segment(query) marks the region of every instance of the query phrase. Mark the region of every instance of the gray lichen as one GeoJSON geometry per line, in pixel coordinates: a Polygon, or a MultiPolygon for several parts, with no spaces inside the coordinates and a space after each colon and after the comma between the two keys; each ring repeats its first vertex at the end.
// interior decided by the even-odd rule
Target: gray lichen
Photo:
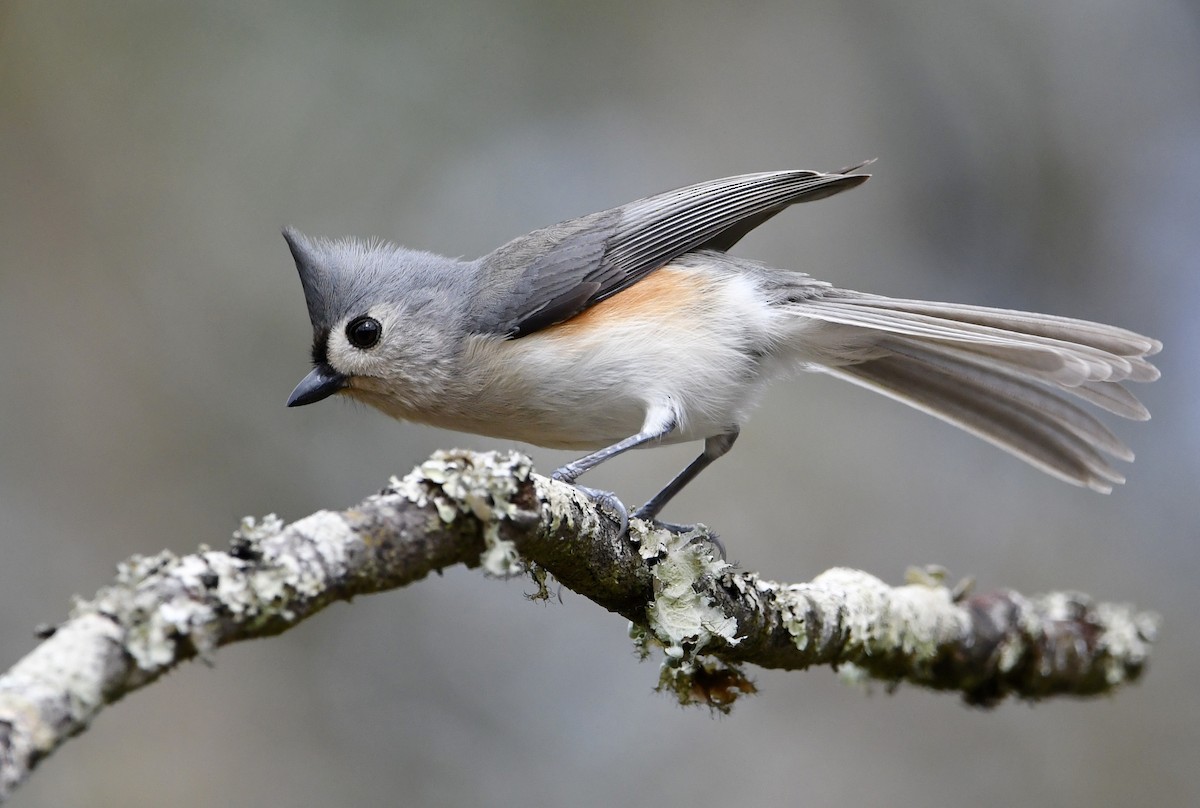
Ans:
{"type": "Polygon", "coordinates": [[[921,583],[892,588],[876,577],[861,571],[844,568],[834,568],[816,577],[812,582],[784,587],[769,585],[785,615],[784,623],[800,651],[807,650],[811,643],[823,648],[836,638],[842,649],[841,656],[848,661],[884,653],[905,656],[911,669],[919,670],[933,665],[945,645],[963,635],[968,628],[966,615],[953,606],[950,590],[921,583]]]}
{"type": "Polygon", "coordinates": [[[726,710],[738,693],[751,691],[753,687],[737,667],[722,662],[716,657],[701,656],[715,641],[727,647],[740,643],[736,618],[724,612],[714,598],[706,594],[721,574],[732,566],[715,555],[713,545],[699,540],[706,537],[701,530],[678,532],[662,529],[650,529],[646,522],[633,521],[629,537],[639,545],[639,555],[649,563],[653,580],[653,595],[645,610],[646,628],[632,626],[630,633],[639,655],[645,659],[651,639],[662,648],[664,657],[660,672],[659,689],[673,692],[681,704],[706,703],[715,709],[726,710]]]}
{"type": "Polygon", "coordinates": [[[528,459],[518,454],[440,452],[383,492],[341,513],[321,511],[285,527],[276,516],[242,522],[227,553],[204,548],[183,558],[166,551],[123,562],[113,583],[73,607],[70,618],[0,679],[0,797],[4,796],[61,742],[82,730],[101,708],[197,654],[207,659],[218,645],[280,632],[336,600],[408,584],[454,564],[481,563],[490,574],[512,575],[531,563],[540,596],[545,597],[547,573],[633,622],[630,635],[641,654],[655,644],[665,650],[659,685],[685,703],[701,703],[722,711],[754,687],[739,667],[747,663],[790,670],[828,663],[859,680],[905,681],[961,693],[970,704],[992,705],[1012,694],[1027,699],[1108,693],[1142,675],[1157,634],[1158,617],[1068,592],[1029,598],[1004,590],[966,598],[966,587],[946,588],[944,571],[932,568],[910,575],[908,585],[893,587],[866,573],[837,567],[804,584],[782,585],[733,568],[715,553],[704,529],[676,533],[634,520],[628,535],[572,486],[533,475],[528,459]]]}
{"type": "Polygon", "coordinates": [[[713,599],[704,594],[708,584],[730,565],[713,554],[711,546],[693,541],[701,535],[695,532],[675,533],[664,529],[645,530],[645,523],[638,522],[637,527],[641,558],[654,562],[651,568],[654,584],[654,599],[646,608],[649,629],[664,647],[666,656],[671,659],[691,660],[717,637],[732,646],[738,642],[736,620],[720,610],[713,599]]]}
{"type": "Polygon", "coordinates": [[[480,560],[484,572],[499,577],[508,577],[523,573],[525,566],[514,543],[500,537],[501,519],[515,517],[520,510],[514,500],[521,481],[528,480],[532,470],[531,462],[526,456],[513,452],[466,453],[460,450],[437,451],[403,479],[392,478],[389,489],[421,507],[431,503],[447,525],[463,514],[464,508],[480,522],[484,529],[485,548],[480,560]]]}

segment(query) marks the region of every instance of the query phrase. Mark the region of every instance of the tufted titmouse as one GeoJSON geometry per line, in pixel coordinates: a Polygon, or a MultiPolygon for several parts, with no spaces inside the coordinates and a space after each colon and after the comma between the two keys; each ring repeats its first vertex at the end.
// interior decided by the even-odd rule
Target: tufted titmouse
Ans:
{"type": "Polygon", "coordinates": [[[703,182],[531,232],[476,260],[453,259],[376,242],[310,239],[292,228],[283,231],[299,272],[314,333],[311,371],[292,392],[287,406],[305,405],[342,392],[395,418],[550,447],[593,452],[555,471],[554,478],[569,482],[614,455],[643,446],[704,439],[704,452],[634,514],[648,520],[701,471],[729,450],[768,382],[795,369],[823,372],[875,390],[965,429],[1060,479],[1106,493],[1123,479],[1104,455],[1130,461],[1134,454],[1101,423],[1064,393],[1126,418],[1145,420],[1150,414],[1120,382],[1149,382],[1160,374],[1145,358],[1161,350],[1160,342],[1117,327],[1063,317],[967,305],[890,298],[841,289],[798,272],[778,269],[726,254],[737,241],[789,205],[831,196],[869,179],[854,168],[835,173],[782,170],[703,182]]]}

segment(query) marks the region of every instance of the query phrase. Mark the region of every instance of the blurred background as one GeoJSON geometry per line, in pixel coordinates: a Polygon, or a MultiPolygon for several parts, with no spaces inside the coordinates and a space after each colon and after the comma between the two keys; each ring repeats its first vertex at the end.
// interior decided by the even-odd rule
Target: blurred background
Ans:
{"type": "MultiPolygon", "coordinates": [[[[1107,497],[1066,486],[935,420],[830,378],[808,376],[775,386],[735,449],[663,515],[716,526],[735,560],[776,580],[803,581],[832,565],[859,566],[896,584],[909,564],[938,563],[986,588],[1075,589],[1162,612],[1165,626],[1146,680],[1110,699],[968,709],[953,697],[904,688],[892,696],[842,685],[830,671],[755,672],[761,692],[721,720],[653,693],[657,665],[636,662],[622,621],[568,591],[547,606],[527,602],[528,581],[493,581],[461,568],[406,589],[336,606],[280,638],[223,649],[212,668],[195,663],[105,712],[90,730],[48,759],[14,801],[19,806],[829,804],[872,806],[1179,805],[1200,803],[1199,427],[1200,277],[1200,15],[1194,3],[997,0],[990,2],[639,2],[71,3],[7,0],[0,13],[0,668],[33,648],[32,627],[64,618],[73,593],[90,596],[128,554],[223,545],[242,515],[276,512],[288,520],[357,502],[440,447],[507,448],[505,443],[393,422],[343,401],[287,411],[282,402],[306,370],[310,333],[300,286],[279,229],[381,238],[452,255],[475,256],[533,228],[705,178],[777,168],[833,169],[874,157],[873,181],[847,195],[794,209],[743,241],[736,252],[867,291],[1037,310],[1113,322],[1163,339],[1162,381],[1138,390],[1154,421],[1113,425],[1139,453],[1126,485],[1107,497]]],[[[699,449],[688,445],[623,457],[586,480],[639,504],[699,449]]],[[[535,449],[542,472],[568,455],[535,449]]]]}

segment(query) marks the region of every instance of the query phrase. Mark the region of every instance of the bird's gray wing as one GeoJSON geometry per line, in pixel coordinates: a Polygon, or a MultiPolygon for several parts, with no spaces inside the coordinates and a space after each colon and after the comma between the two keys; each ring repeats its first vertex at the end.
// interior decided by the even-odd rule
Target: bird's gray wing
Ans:
{"type": "Polygon", "coordinates": [[[565,320],[632,285],[652,271],[695,249],[727,250],[749,232],[791,204],[820,199],[863,183],[870,175],[853,173],[857,167],[833,173],[794,170],[750,174],[714,180],[663,193],[536,231],[510,242],[480,260],[480,286],[475,302],[476,323],[483,331],[518,338],[565,320]]]}

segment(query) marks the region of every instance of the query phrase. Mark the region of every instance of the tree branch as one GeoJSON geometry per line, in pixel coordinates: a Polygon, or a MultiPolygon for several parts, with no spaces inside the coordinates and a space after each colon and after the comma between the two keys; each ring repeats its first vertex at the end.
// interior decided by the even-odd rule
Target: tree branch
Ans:
{"type": "Polygon", "coordinates": [[[0,679],[0,800],[25,779],[36,764],[69,737],[82,731],[102,708],[196,655],[207,659],[220,645],[282,632],[335,601],[408,584],[458,562],[502,576],[530,570],[540,583],[548,572],[565,586],[632,621],[635,640],[647,654],[653,645],[665,650],[659,685],[682,700],[726,711],[738,694],[754,691],[740,665],[795,669],[826,663],[854,675],[960,692],[969,704],[993,705],[1009,694],[1028,699],[1106,694],[1142,675],[1157,628],[1157,617],[1125,606],[1096,603],[1080,593],[1054,593],[1030,599],[1008,590],[966,598],[928,572],[897,588],[857,570],[832,569],[806,584],[778,584],[726,564],[703,528],[673,533],[635,520],[627,537],[618,535],[618,523],[573,487],[533,474],[528,458],[517,454],[454,452],[439,453],[377,495],[341,513],[321,511],[285,527],[276,517],[244,521],[229,550],[133,557],[119,566],[115,582],[73,608],[70,617],[0,679]]]}

